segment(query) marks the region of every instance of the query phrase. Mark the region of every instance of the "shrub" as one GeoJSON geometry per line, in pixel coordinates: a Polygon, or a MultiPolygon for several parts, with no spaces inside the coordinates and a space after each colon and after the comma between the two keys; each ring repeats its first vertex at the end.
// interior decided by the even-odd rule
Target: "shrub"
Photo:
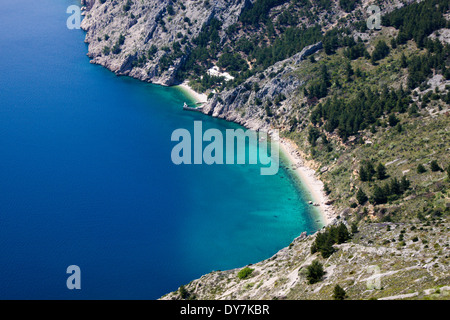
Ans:
{"type": "Polygon", "coordinates": [[[426,172],[426,168],[421,164],[419,164],[417,168],[417,173],[421,174],[422,173],[426,172]]]}
{"type": "Polygon", "coordinates": [[[251,275],[254,270],[254,269],[247,267],[246,267],[242,269],[238,272],[238,278],[242,280],[247,278],[251,275]]]}
{"type": "Polygon", "coordinates": [[[396,117],[394,113],[391,113],[388,118],[389,125],[392,127],[396,126],[397,124],[398,122],[399,124],[399,119],[396,117]]]}
{"type": "Polygon", "coordinates": [[[123,10],[126,12],[130,10],[132,3],[132,1],[130,0],[128,0],[124,6],[123,5],[123,10]]]}
{"type": "Polygon", "coordinates": [[[368,198],[367,196],[362,189],[359,189],[357,193],[356,198],[358,202],[360,205],[364,205],[367,202],[368,198]]]}
{"type": "Polygon", "coordinates": [[[185,299],[189,297],[189,293],[186,289],[184,285],[183,285],[179,287],[179,291],[178,289],[180,295],[182,299],[185,299]]]}
{"type": "Polygon", "coordinates": [[[377,173],[376,171],[377,179],[382,180],[383,180],[387,177],[386,172],[386,167],[381,163],[379,163],[377,167],[377,173]]]}
{"type": "Polygon", "coordinates": [[[372,54],[371,59],[372,63],[374,63],[379,60],[382,59],[388,55],[390,50],[387,44],[382,40],[381,40],[376,44],[375,49],[372,54]]]}
{"type": "Polygon", "coordinates": [[[170,15],[174,15],[175,13],[173,6],[174,5],[170,5],[170,3],[167,7],[167,13],[170,15]]]}
{"type": "Polygon", "coordinates": [[[323,276],[325,272],[324,271],[323,266],[318,260],[314,260],[311,265],[307,267],[307,278],[310,284],[313,284],[318,282],[321,281],[323,276]]]}
{"type": "Polygon", "coordinates": [[[376,172],[371,161],[367,161],[360,165],[359,176],[361,181],[371,181],[373,176],[376,172]]]}
{"type": "Polygon", "coordinates": [[[442,170],[438,164],[436,160],[434,160],[430,163],[430,167],[433,172],[439,171],[443,171],[442,170]]]}
{"type": "MultiPolygon", "coordinates": [[[[329,187],[328,183],[324,183],[324,193],[325,191],[326,195],[329,195],[331,193],[331,189],[329,187]]],[[[449,165],[449,169],[450,171],[450,167],[449,165]]]]}
{"type": "Polygon", "coordinates": [[[346,292],[343,288],[338,285],[337,284],[334,288],[333,295],[333,299],[336,300],[343,300],[347,297],[346,292]]]}
{"type": "Polygon", "coordinates": [[[351,231],[353,235],[354,234],[358,232],[357,224],[358,223],[354,222],[351,227],[351,231]]]}
{"type": "Polygon", "coordinates": [[[377,185],[375,185],[372,198],[372,202],[375,204],[382,204],[387,202],[387,195],[384,189],[377,185]]]}
{"type": "Polygon", "coordinates": [[[109,55],[111,50],[110,49],[108,46],[105,46],[102,51],[104,55],[109,55]]]}
{"type": "Polygon", "coordinates": [[[327,258],[332,255],[335,251],[333,244],[339,244],[343,243],[347,241],[351,238],[350,234],[346,226],[342,222],[337,226],[329,226],[324,232],[318,233],[314,242],[311,247],[311,253],[320,252],[323,258],[327,258]]]}

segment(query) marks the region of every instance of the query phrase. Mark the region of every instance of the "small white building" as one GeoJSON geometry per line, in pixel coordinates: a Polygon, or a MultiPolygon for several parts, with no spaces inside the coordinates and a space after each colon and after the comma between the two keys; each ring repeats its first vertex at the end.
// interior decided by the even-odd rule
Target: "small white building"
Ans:
{"type": "Polygon", "coordinates": [[[225,81],[229,81],[234,79],[233,75],[232,77],[228,72],[220,72],[220,71],[219,67],[215,66],[213,66],[213,67],[207,70],[208,75],[212,76],[223,77],[225,78],[225,81]]]}

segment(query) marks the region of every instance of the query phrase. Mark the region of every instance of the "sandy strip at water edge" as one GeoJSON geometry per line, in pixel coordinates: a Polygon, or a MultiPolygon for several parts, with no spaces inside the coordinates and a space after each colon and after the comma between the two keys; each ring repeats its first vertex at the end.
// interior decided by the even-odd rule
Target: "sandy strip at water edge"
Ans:
{"type": "Polygon", "coordinates": [[[205,103],[207,100],[207,95],[205,94],[199,93],[193,90],[189,85],[187,81],[184,81],[183,83],[176,86],[177,87],[181,89],[187,95],[196,102],[199,103],[205,103]]]}
{"type": "Polygon", "coordinates": [[[320,179],[316,175],[316,171],[305,164],[306,161],[303,159],[296,144],[292,141],[286,138],[280,138],[279,141],[280,150],[286,157],[289,162],[289,167],[295,170],[302,183],[310,195],[312,203],[316,204],[322,215],[325,225],[329,224],[337,215],[332,205],[327,204],[330,200],[324,190],[324,185],[320,179]]]}

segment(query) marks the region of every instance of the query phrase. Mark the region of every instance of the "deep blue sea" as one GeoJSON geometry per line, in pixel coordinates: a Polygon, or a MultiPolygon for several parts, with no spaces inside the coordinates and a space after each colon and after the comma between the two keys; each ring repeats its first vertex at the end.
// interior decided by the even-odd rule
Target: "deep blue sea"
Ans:
{"type": "Polygon", "coordinates": [[[208,272],[239,267],[268,258],[287,245],[303,231],[314,232],[320,225],[294,181],[283,168],[276,176],[261,176],[258,165],[173,165],[170,155],[175,143],[171,141],[171,133],[178,128],[192,129],[194,120],[202,120],[204,129],[216,128],[222,131],[239,126],[196,113],[183,111],[181,107],[186,98],[180,90],[143,83],[126,77],[118,77],[106,69],[89,63],[83,31],[66,29],[67,7],[80,2],[65,0],[16,0],[1,2],[0,19],[0,299],[155,299],[208,272]],[[66,286],[68,265],[78,265],[81,270],[81,290],[69,290],[66,286]]]}

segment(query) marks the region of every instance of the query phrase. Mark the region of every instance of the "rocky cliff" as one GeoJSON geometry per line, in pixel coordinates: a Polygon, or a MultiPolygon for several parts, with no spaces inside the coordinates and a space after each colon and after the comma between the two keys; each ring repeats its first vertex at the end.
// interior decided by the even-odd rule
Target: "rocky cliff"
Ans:
{"type": "Polygon", "coordinates": [[[91,63],[102,65],[119,75],[125,75],[142,80],[164,85],[171,85],[175,83],[177,70],[190,52],[192,39],[198,36],[203,27],[213,18],[220,20],[225,28],[235,22],[246,3],[246,0],[189,1],[173,1],[169,0],[147,1],[113,0],[86,0],[87,12],[81,26],[87,33],[85,41],[89,44],[88,56],[92,59],[91,63]],[[161,67],[161,60],[176,41],[180,44],[177,55],[166,70],[161,67]]]}
{"type": "Polygon", "coordinates": [[[235,88],[223,92],[219,95],[215,95],[207,102],[203,108],[203,112],[214,117],[218,117],[230,121],[238,123],[253,130],[263,130],[268,131],[279,126],[273,124],[267,117],[268,112],[281,115],[285,121],[294,113],[299,112],[294,107],[296,102],[298,90],[306,81],[294,72],[300,63],[309,56],[317,52],[323,48],[322,41],[306,47],[302,51],[285,60],[278,62],[264,71],[253,76],[235,88]],[[261,106],[266,105],[270,102],[270,107],[265,108],[261,106]],[[273,105],[272,102],[277,100],[280,101],[273,105]]]}

